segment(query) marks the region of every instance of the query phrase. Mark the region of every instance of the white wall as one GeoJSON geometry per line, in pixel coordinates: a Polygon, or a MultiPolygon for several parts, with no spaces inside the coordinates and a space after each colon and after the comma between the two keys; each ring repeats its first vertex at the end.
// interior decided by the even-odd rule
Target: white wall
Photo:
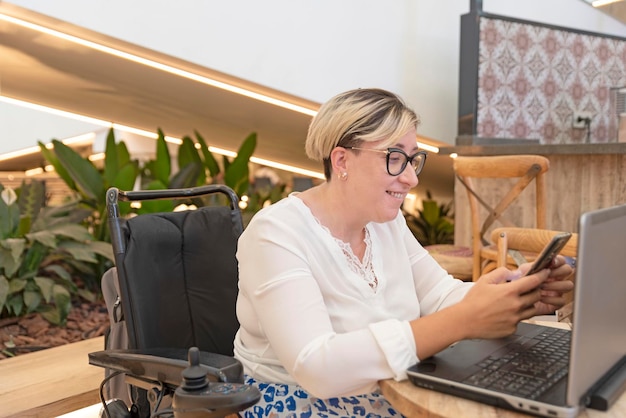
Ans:
{"type": "Polygon", "coordinates": [[[626,24],[594,8],[582,0],[483,0],[483,11],[494,14],[542,23],[611,35],[626,37],[626,24]]]}
{"type": "MultiPolygon", "coordinates": [[[[176,2],[160,0],[10,0],[13,4],[220,71],[321,103],[336,93],[355,87],[381,87],[400,93],[421,116],[420,134],[453,144],[457,133],[458,60],[459,28],[460,16],[470,10],[470,0],[433,1],[429,0],[235,0],[227,1],[205,0],[181,0],[176,2]]],[[[579,0],[486,0],[483,7],[488,12],[566,26],[626,36],[623,24],[604,17],[579,0]],[[573,3],[576,11],[564,13],[562,8],[573,3]]],[[[0,104],[0,152],[16,149],[15,145],[50,137],[63,137],[61,129],[40,131],[30,122],[34,116],[23,117],[24,111],[14,113],[10,106],[0,104]],[[6,120],[25,120],[17,126],[30,126],[5,133],[6,120]]],[[[79,128],[65,128],[71,132],[79,128]]]]}

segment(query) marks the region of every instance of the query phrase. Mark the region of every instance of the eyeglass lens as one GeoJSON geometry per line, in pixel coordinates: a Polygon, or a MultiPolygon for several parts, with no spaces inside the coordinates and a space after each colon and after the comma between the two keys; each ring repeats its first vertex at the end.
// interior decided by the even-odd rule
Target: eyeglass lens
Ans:
{"type": "Polygon", "coordinates": [[[411,165],[417,175],[422,171],[425,161],[426,155],[420,152],[410,157],[400,149],[389,149],[387,156],[387,167],[389,174],[394,176],[399,175],[403,172],[410,159],[411,165]]]}

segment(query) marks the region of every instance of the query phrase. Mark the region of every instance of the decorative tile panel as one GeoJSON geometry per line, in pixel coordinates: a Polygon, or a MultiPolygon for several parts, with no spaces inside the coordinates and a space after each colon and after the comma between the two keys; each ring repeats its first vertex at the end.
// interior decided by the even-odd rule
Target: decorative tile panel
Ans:
{"type": "Polygon", "coordinates": [[[610,88],[626,87],[626,40],[570,31],[526,23],[483,17],[480,22],[478,99],[476,133],[478,137],[512,139],[537,139],[543,144],[583,143],[587,141],[586,129],[572,129],[573,112],[585,111],[593,115],[589,137],[590,143],[616,142],[615,117],[612,112],[610,88]]]}

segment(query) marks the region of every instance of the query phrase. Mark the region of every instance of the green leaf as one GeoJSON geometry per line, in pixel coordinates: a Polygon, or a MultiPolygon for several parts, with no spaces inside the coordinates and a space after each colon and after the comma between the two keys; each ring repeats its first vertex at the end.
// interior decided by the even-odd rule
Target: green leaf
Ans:
{"type": "Polygon", "coordinates": [[[60,285],[56,284],[53,287],[53,296],[55,305],[59,314],[60,324],[65,324],[66,319],[71,309],[71,297],[69,291],[64,287],[60,285]]]}
{"type": "Polygon", "coordinates": [[[101,255],[111,261],[115,261],[112,247],[111,243],[100,241],[90,241],[87,245],[88,249],[95,254],[101,255]]]}
{"type": "Polygon", "coordinates": [[[59,325],[61,324],[61,316],[59,310],[58,311],[55,307],[49,306],[45,306],[40,309],[39,312],[42,316],[45,319],[52,324],[59,325]]]}
{"type": "MultiPolygon", "coordinates": [[[[185,136],[181,145],[178,151],[178,166],[180,170],[183,170],[190,165],[197,167],[193,170],[195,174],[193,178],[189,179],[189,186],[185,187],[191,187],[201,185],[206,183],[206,176],[203,163],[193,141],[189,136],[185,136]]],[[[170,188],[176,188],[176,186],[172,186],[172,182],[170,179],[170,188]]]]}
{"type": "Polygon", "coordinates": [[[435,225],[440,218],[440,213],[439,208],[436,202],[432,201],[423,201],[423,205],[422,216],[425,221],[430,225],[435,225]]]}
{"type": "Polygon", "coordinates": [[[4,268],[4,274],[10,278],[16,273],[20,266],[22,261],[22,256],[26,248],[26,239],[15,238],[13,239],[7,239],[0,242],[0,269],[4,268]]]}
{"type": "MultiPolygon", "coordinates": [[[[165,212],[169,212],[173,211],[174,207],[174,203],[170,200],[150,200],[146,201],[143,201],[141,208],[137,212],[138,214],[153,213],[165,212]]],[[[158,190],[167,188],[164,184],[157,180],[152,182],[146,186],[145,190],[158,190]]]]}
{"type": "Polygon", "coordinates": [[[42,154],[44,158],[48,161],[48,163],[54,167],[55,171],[70,189],[78,192],[79,191],[74,180],[66,169],[61,163],[57,157],[54,152],[47,148],[46,145],[38,141],[39,146],[42,154]]]}
{"type": "Polygon", "coordinates": [[[5,276],[4,275],[0,275],[0,313],[2,312],[5,303],[9,294],[9,282],[5,276]]]}
{"type": "Polygon", "coordinates": [[[200,148],[204,158],[204,164],[208,169],[211,177],[213,178],[220,173],[220,169],[219,165],[213,155],[210,151],[203,137],[196,131],[194,131],[197,140],[200,145],[200,148]]]}
{"type": "Polygon", "coordinates": [[[18,227],[15,236],[20,237],[24,236],[30,232],[32,228],[32,218],[27,216],[22,216],[21,218],[20,216],[18,227]]]}
{"type": "Polygon", "coordinates": [[[33,180],[28,183],[23,180],[20,189],[18,201],[19,210],[22,217],[27,217],[33,220],[36,219],[44,205],[46,197],[46,193],[45,182],[37,180],[33,180]]]}
{"type": "Polygon", "coordinates": [[[93,236],[89,232],[84,226],[77,224],[65,224],[61,225],[58,225],[50,229],[51,232],[58,236],[66,237],[80,242],[92,240],[93,236]]]}
{"type": "Polygon", "coordinates": [[[0,239],[7,238],[13,236],[18,227],[20,220],[20,210],[18,205],[14,202],[8,206],[3,199],[0,199],[0,239]]]}
{"type": "Polygon", "coordinates": [[[249,180],[249,168],[248,166],[250,158],[255,150],[257,137],[256,133],[251,133],[244,141],[240,147],[236,156],[225,172],[224,180],[225,184],[232,188],[240,195],[246,191],[249,180]]]}
{"type": "Polygon", "coordinates": [[[193,141],[189,136],[184,136],[182,140],[182,144],[179,146],[178,151],[177,159],[179,167],[183,167],[191,163],[202,163],[200,157],[193,141]]]}
{"type": "Polygon", "coordinates": [[[40,277],[38,276],[33,279],[39,288],[44,299],[49,304],[52,300],[53,292],[52,294],[53,287],[55,283],[52,279],[45,277],[40,277]]]}
{"type": "Polygon", "coordinates": [[[27,281],[22,279],[16,278],[9,281],[9,294],[14,294],[20,292],[26,287],[27,281]]]}
{"type": "Polygon", "coordinates": [[[112,186],[124,191],[133,190],[134,186],[139,170],[135,162],[130,162],[122,167],[113,179],[111,184],[112,186]]]}
{"type": "MultiPolygon", "coordinates": [[[[65,268],[61,265],[57,264],[54,264],[44,267],[43,271],[54,274],[55,275],[61,278],[62,280],[67,281],[71,281],[71,275],[66,268],[65,268]]],[[[35,280],[37,280],[37,277],[35,277],[35,280]]]]}
{"type": "Polygon", "coordinates": [[[23,297],[22,293],[18,293],[12,294],[7,298],[7,303],[6,301],[5,306],[8,312],[13,314],[14,316],[18,316],[22,315],[24,306],[23,297]]]}
{"type": "Polygon", "coordinates": [[[78,295],[84,299],[90,302],[95,302],[97,298],[95,294],[87,289],[82,289],[82,288],[77,290],[78,295]]]}
{"type": "Polygon", "coordinates": [[[27,312],[33,312],[39,307],[42,298],[40,293],[38,291],[34,291],[26,290],[23,294],[23,298],[24,302],[27,312]]]}
{"type": "Polygon", "coordinates": [[[115,177],[119,170],[119,159],[117,153],[118,149],[117,147],[113,128],[110,128],[107,135],[105,150],[104,171],[104,177],[107,184],[112,185],[115,177]]]}
{"type": "Polygon", "coordinates": [[[124,141],[120,141],[117,145],[118,167],[123,167],[131,162],[130,154],[126,145],[124,141]]]}
{"type": "Polygon", "coordinates": [[[153,173],[152,173],[155,179],[166,185],[169,184],[169,179],[171,171],[171,159],[163,131],[159,127],[158,132],[158,137],[156,143],[157,146],[156,151],[156,159],[152,167],[153,173]]]}
{"type": "Polygon", "coordinates": [[[76,184],[81,193],[88,198],[101,204],[105,204],[105,188],[104,181],[100,173],[88,159],[82,157],[72,149],[58,140],[53,140],[54,150],[58,159],[66,169],[76,184]]]}
{"type": "Polygon", "coordinates": [[[29,248],[24,257],[20,266],[19,273],[20,271],[20,276],[29,277],[34,277],[38,270],[41,263],[45,256],[50,250],[41,244],[36,242],[29,248]]]}
{"type": "Polygon", "coordinates": [[[193,187],[198,185],[198,179],[200,175],[204,170],[204,166],[199,162],[192,162],[183,167],[170,179],[170,188],[184,188],[193,187]]]}
{"type": "Polygon", "coordinates": [[[30,241],[34,242],[38,242],[50,248],[57,248],[57,239],[55,233],[50,230],[43,230],[32,233],[25,235],[30,241]]]}
{"type": "Polygon", "coordinates": [[[60,244],[59,248],[69,253],[75,259],[92,263],[97,263],[97,259],[92,251],[86,246],[82,243],[78,243],[69,241],[67,241],[60,244]]]}

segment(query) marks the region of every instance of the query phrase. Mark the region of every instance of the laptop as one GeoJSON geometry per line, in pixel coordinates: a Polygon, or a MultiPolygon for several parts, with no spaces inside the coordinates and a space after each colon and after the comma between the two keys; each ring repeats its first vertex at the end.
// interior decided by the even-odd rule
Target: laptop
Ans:
{"type": "Polygon", "coordinates": [[[562,329],[524,322],[520,323],[515,334],[506,338],[491,340],[464,340],[452,345],[436,355],[413,366],[407,370],[410,381],[418,386],[501,407],[540,416],[553,417],[575,417],[585,408],[606,409],[625,387],[624,375],[626,368],[626,223],[626,205],[586,212],[580,217],[575,278],[574,307],[571,329],[562,329]],[[541,366],[524,366],[526,357],[537,354],[544,357],[545,364],[541,366]],[[557,360],[558,347],[565,349],[566,359],[557,360]],[[549,340],[546,344],[537,339],[545,334],[549,340]],[[524,352],[505,354],[511,349],[524,352]]]}

